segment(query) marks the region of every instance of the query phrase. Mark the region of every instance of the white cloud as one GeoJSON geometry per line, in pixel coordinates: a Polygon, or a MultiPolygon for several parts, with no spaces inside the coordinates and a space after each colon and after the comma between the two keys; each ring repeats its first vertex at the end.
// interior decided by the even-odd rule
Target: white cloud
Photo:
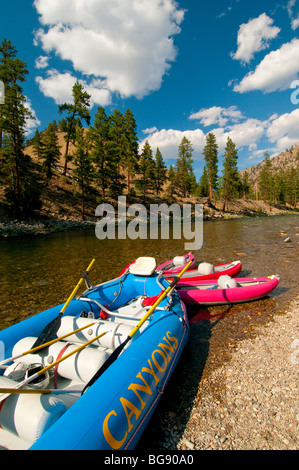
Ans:
{"type": "Polygon", "coordinates": [[[35,67],[38,69],[43,69],[48,67],[49,58],[46,56],[40,56],[36,59],[35,63],[35,67]]]}
{"type": "Polygon", "coordinates": [[[299,25],[299,17],[298,13],[296,17],[294,14],[293,9],[296,3],[296,0],[290,0],[287,4],[287,8],[289,16],[291,20],[291,25],[293,30],[297,29],[299,25]]]}
{"type": "Polygon", "coordinates": [[[152,149],[155,153],[156,148],[159,148],[165,160],[170,159],[176,159],[178,154],[178,148],[184,136],[191,141],[194,150],[193,155],[193,159],[202,159],[202,151],[205,144],[205,135],[201,129],[181,131],[172,129],[163,129],[158,131],[144,139],[140,144],[141,149],[147,139],[150,144],[152,149]]]}
{"type": "MultiPolygon", "coordinates": [[[[264,121],[252,118],[247,118],[243,117],[243,122],[234,123],[225,127],[216,127],[210,131],[215,135],[218,146],[218,152],[219,166],[221,169],[222,161],[222,157],[226,146],[228,137],[232,139],[239,151],[239,168],[245,168],[249,161],[254,159],[257,163],[263,160],[265,151],[267,151],[272,155],[276,155],[290,147],[298,142],[299,116],[299,108],[290,113],[279,116],[274,114],[264,121]]],[[[146,140],[148,140],[154,153],[158,146],[165,160],[176,159],[178,154],[178,148],[184,135],[190,140],[193,148],[193,157],[194,161],[204,161],[203,150],[206,143],[206,134],[200,129],[180,131],[173,129],[162,129],[151,134],[140,143],[140,148],[142,148],[146,140]]]]}
{"type": "Polygon", "coordinates": [[[199,120],[201,124],[202,124],[206,127],[216,124],[221,126],[225,126],[229,121],[233,122],[237,122],[243,118],[242,113],[238,110],[236,106],[231,106],[228,108],[224,108],[215,106],[210,108],[202,109],[198,112],[194,113],[189,116],[189,119],[194,120],[199,120]]]}
{"type": "Polygon", "coordinates": [[[292,20],[292,29],[294,30],[298,28],[299,26],[299,14],[297,17],[292,20]]]}
{"type": "Polygon", "coordinates": [[[238,44],[238,48],[235,54],[231,54],[235,60],[239,60],[243,62],[249,63],[254,56],[254,54],[269,47],[269,40],[273,39],[280,33],[280,28],[273,26],[273,20],[264,13],[262,13],[259,17],[251,20],[247,23],[241,25],[239,29],[237,42],[238,44]]]}
{"type": "Polygon", "coordinates": [[[270,52],[261,62],[254,71],[247,74],[240,83],[234,86],[234,91],[242,93],[254,90],[261,90],[265,92],[272,92],[278,90],[284,90],[289,88],[292,81],[296,79],[299,71],[299,63],[298,59],[299,53],[299,39],[293,39],[291,42],[283,44],[281,48],[275,51],[270,52]]]}
{"type": "MultiPolygon", "coordinates": [[[[72,89],[77,79],[69,73],[60,73],[56,70],[53,69],[47,72],[47,78],[36,77],[36,81],[38,84],[40,89],[45,96],[53,98],[57,104],[61,104],[65,102],[73,102],[72,89]]],[[[91,96],[90,105],[92,108],[95,103],[102,106],[108,105],[110,102],[110,94],[109,90],[105,89],[101,80],[93,80],[89,83],[80,79],[78,83],[82,83],[84,90],[88,92],[91,96]]]]}
{"type": "MultiPolygon", "coordinates": [[[[163,129],[154,133],[143,140],[140,144],[140,149],[144,144],[145,140],[148,140],[154,152],[158,146],[165,159],[177,158],[178,148],[184,136],[191,141],[194,150],[193,155],[194,160],[203,160],[202,152],[206,143],[206,134],[200,129],[182,131],[171,129],[163,129]]],[[[215,134],[220,157],[224,150],[229,136],[235,143],[238,149],[246,147],[251,151],[255,150],[259,141],[265,134],[268,123],[268,121],[264,122],[256,119],[248,119],[242,123],[233,124],[227,127],[219,127],[209,131],[215,134]]]]}
{"type": "Polygon", "coordinates": [[[45,96],[53,98],[57,104],[61,104],[66,101],[68,102],[72,100],[72,88],[76,80],[70,73],[60,73],[55,70],[50,70],[47,74],[47,78],[36,77],[36,81],[38,84],[40,89],[45,96]]]}
{"type": "Polygon", "coordinates": [[[154,127],[149,128],[142,130],[142,133],[145,134],[152,134],[157,131],[158,131],[157,127],[154,126],[154,127]]]}
{"type": "Polygon", "coordinates": [[[34,4],[40,16],[40,21],[43,26],[36,35],[36,39],[47,53],[53,51],[64,60],[70,60],[77,71],[100,78],[105,79],[106,87],[112,92],[120,93],[123,97],[134,96],[140,98],[161,87],[163,77],[170,67],[170,63],[175,60],[177,52],[173,42],[173,36],[181,31],[179,27],[184,17],[184,10],[178,8],[177,3],[173,0],[50,0],[35,0],[34,4]]]}
{"type": "Polygon", "coordinates": [[[284,114],[278,117],[272,121],[267,130],[267,136],[270,142],[275,143],[278,151],[282,151],[294,145],[298,142],[299,114],[299,110],[297,107],[293,112],[284,114]]]}
{"type": "Polygon", "coordinates": [[[218,128],[211,131],[215,134],[219,147],[219,151],[223,152],[227,142],[228,137],[230,137],[239,149],[247,146],[250,151],[255,150],[259,141],[263,137],[267,123],[256,119],[251,118],[242,123],[236,124],[224,129],[225,128],[218,128]]]}
{"type": "Polygon", "coordinates": [[[32,107],[31,101],[30,99],[26,97],[26,100],[24,104],[25,106],[30,112],[32,116],[32,118],[26,118],[26,134],[27,136],[31,134],[41,123],[39,119],[37,118],[35,110],[32,107]]]}

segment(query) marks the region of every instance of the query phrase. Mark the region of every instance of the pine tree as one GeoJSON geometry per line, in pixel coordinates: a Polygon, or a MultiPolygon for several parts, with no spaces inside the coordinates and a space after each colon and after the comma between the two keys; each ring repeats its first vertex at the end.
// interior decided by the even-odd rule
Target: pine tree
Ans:
{"type": "Polygon", "coordinates": [[[139,166],[139,170],[140,178],[136,181],[136,185],[137,189],[141,190],[143,195],[143,201],[145,201],[146,194],[148,190],[153,188],[153,184],[155,171],[155,166],[152,154],[152,150],[148,141],[146,140],[142,150],[141,155],[139,166]]]}
{"type": "Polygon", "coordinates": [[[162,188],[164,183],[166,179],[166,174],[167,170],[165,164],[162,154],[159,149],[160,148],[157,148],[155,156],[154,180],[154,182],[156,193],[158,196],[162,188]]]}
{"type": "Polygon", "coordinates": [[[114,174],[117,170],[117,166],[114,158],[111,152],[110,137],[110,120],[103,107],[98,107],[95,117],[94,126],[89,127],[89,139],[91,143],[91,157],[95,167],[95,177],[101,192],[102,199],[106,198],[106,191],[109,187],[110,181],[114,174]]]}
{"type": "Polygon", "coordinates": [[[213,197],[213,190],[217,192],[218,186],[217,184],[218,180],[218,146],[216,142],[216,138],[213,133],[209,133],[206,138],[206,144],[203,152],[205,159],[209,183],[209,198],[212,199],[213,197]]]}
{"type": "Polygon", "coordinates": [[[272,173],[272,164],[271,162],[269,153],[265,152],[265,158],[263,162],[263,166],[262,169],[259,174],[259,191],[262,199],[270,202],[272,199],[272,188],[273,184],[272,173]]]}
{"type": "Polygon", "coordinates": [[[166,189],[165,196],[166,200],[171,204],[174,202],[175,198],[175,196],[177,193],[176,173],[175,172],[172,165],[171,164],[169,169],[168,176],[168,184],[166,189]]]}
{"type": "Polygon", "coordinates": [[[194,187],[194,176],[192,164],[193,164],[192,155],[193,150],[191,142],[184,136],[179,146],[178,153],[178,157],[176,163],[176,172],[177,184],[181,191],[184,198],[188,196],[186,195],[191,192],[194,187]]]}
{"type": "Polygon", "coordinates": [[[83,221],[85,218],[85,209],[86,197],[91,187],[90,185],[93,179],[93,170],[90,152],[89,150],[90,144],[89,146],[88,136],[84,134],[84,129],[78,126],[77,129],[76,141],[77,143],[75,152],[74,157],[74,164],[75,168],[73,172],[76,179],[81,192],[81,203],[82,211],[81,213],[83,221]]]}
{"type": "Polygon", "coordinates": [[[82,120],[84,120],[89,126],[90,122],[90,115],[89,111],[90,99],[90,95],[85,91],[83,91],[83,86],[76,81],[72,89],[73,103],[65,103],[59,106],[59,113],[67,112],[67,116],[65,120],[66,132],[65,140],[66,140],[65,160],[64,169],[64,174],[68,173],[67,172],[67,163],[71,160],[71,156],[69,154],[69,145],[71,141],[75,144],[76,138],[76,129],[78,124],[82,126],[82,120]]]}
{"type": "Polygon", "coordinates": [[[138,169],[138,146],[137,125],[133,114],[131,110],[127,109],[124,115],[124,123],[125,143],[124,141],[125,149],[125,153],[123,157],[123,165],[126,169],[127,177],[127,190],[129,194],[130,188],[130,183],[131,177],[135,175],[138,169]]]}
{"type": "Polygon", "coordinates": [[[38,160],[41,160],[42,156],[42,147],[43,149],[42,137],[37,128],[34,135],[34,136],[32,140],[33,153],[36,155],[38,160]]]}
{"type": "Polygon", "coordinates": [[[237,164],[238,154],[234,143],[230,137],[228,137],[224,155],[223,172],[223,195],[224,199],[223,210],[224,212],[226,210],[226,206],[228,201],[234,198],[238,198],[239,194],[240,186],[240,181],[237,164]]]}
{"type": "Polygon", "coordinates": [[[125,127],[124,116],[120,111],[116,109],[109,117],[109,144],[110,162],[112,171],[110,177],[110,192],[112,196],[116,198],[117,196],[122,194],[124,188],[123,177],[121,172],[121,168],[126,160],[127,154],[127,139],[125,131],[125,127]]]}
{"type": "Polygon", "coordinates": [[[33,118],[25,104],[26,100],[21,85],[28,73],[26,63],[20,60],[17,56],[17,51],[10,41],[4,39],[0,46],[0,53],[2,57],[0,63],[0,78],[3,82],[5,87],[5,104],[0,106],[1,111],[0,120],[0,147],[1,161],[3,165],[2,176],[6,188],[5,192],[6,198],[17,218],[28,215],[36,209],[40,209],[40,189],[37,183],[35,174],[36,170],[29,156],[24,154],[26,127],[26,121],[29,117],[33,118]]]}
{"type": "Polygon", "coordinates": [[[241,186],[242,196],[245,201],[249,196],[251,190],[251,186],[249,180],[248,172],[246,170],[241,178],[241,186]]]}
{"type": "Polygon", "coordinates": [[[209,195],[209,180],[207,167],[205,164],[199,183],[199,196],[202,197],[208,197],[209,195]]]}
{"type": "Polygon", "coordinates": [[[50,123],[47,128],[42,139],[41,138],[40,147],[41,157],[43,160],[43,168],[46,174],[46,178],[49,182],[53,175],[53,167],[58,163],[60,155],[60,150],[61,146],[59,146],[57,133],[55,125],[52,123],[50,123]]]}

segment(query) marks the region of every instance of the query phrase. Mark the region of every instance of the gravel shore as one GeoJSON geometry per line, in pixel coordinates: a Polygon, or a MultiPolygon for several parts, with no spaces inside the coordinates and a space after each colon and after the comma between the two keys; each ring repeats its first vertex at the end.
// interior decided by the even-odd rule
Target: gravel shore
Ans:
{"type": "Polygon", "coordinates": [[[205,450],[209,449],[230,450],[299,450],[299,395],[298,391],[299,377],[299,297],[297,297],[285,314],[275,316],[275,320],[262,327],[255,338],[242,341],[232,355],[231,360],[216,370],[207,378],[202,378],[197,402],[193,404],[187,424],[175,448],[182,450],[205,450]],[[215,384],[222,384],[215,396],[211,393],[211,388],[215,391],[215,384]]]}

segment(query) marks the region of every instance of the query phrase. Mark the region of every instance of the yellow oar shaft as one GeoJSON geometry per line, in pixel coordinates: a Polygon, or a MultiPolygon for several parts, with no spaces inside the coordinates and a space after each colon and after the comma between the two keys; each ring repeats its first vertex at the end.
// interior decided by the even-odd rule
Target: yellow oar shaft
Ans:
{"type": "Polygon", "coordinates": [[[43,344],[43,345],[38,346],[27,351],[22,353],[22,356],[25,355],[33,353],[39,350],[49,346],[67,337],[77,333],[85,329],[94,325],[94,322],[89,324],[75,330],[55,339],[43,344]]]}
{"type": "Polygon", "coordinates": [[[92,339],[87,342],[83,344],[79,347],[66,355],[62,357],[48,366],[47,366],[38,372],[37,371],[37,376],[39,376],[41,375],[50,369],[54,367],[61,362],[65,360],[76,353],[80,352],[83,349],[87,346],[106,334],[108,332],[107,331],[98,335],[92,339]]]}
{"type": "MultiPolygon", "coordinates": [[[[83,277],[81,277],[78,283],[67,300],[62,309],[60,313],[64,313],[64,312],[75,295],[81,284],[83,280],[83,277]]],[[[89,265],[86,271],[88,273],[90,270],[95,261],[95,259],[93,259],[89,265]]]]}
{"type": "Polygon", "coordinates": [[[90,344],[106,334],[109,331],[107,331],[100,334],[95,337],[74,350],[68,354],[62,357],[48,366],[47,366],[31,376],[19,383],[17,385],[14,389],[8,389],[10,390],[6,393],[3,392],[3,396],[1,397],[0,398],[0,402],[4,400],[7,396],[7,395],[11,393],[15,393],[16,392],[11,392],[11,390],[16,390],[20,388],[34,380],[47,371],[68,358],[73,355],[79,352],[90,344]]]}
{"type": "Polygon", "coordinates": [[[13,356],[7,359],[6,359],[0,363],[0,367],[3,365],[8,363],[28,354],[32,354],[39,350],[47,347],[69,336],[77,333],[85,329],[94,325],[94,323],[89,324],[75,330],[55,339],[43,344],[31,349],[24,352],[16,356],[13,356]]]}

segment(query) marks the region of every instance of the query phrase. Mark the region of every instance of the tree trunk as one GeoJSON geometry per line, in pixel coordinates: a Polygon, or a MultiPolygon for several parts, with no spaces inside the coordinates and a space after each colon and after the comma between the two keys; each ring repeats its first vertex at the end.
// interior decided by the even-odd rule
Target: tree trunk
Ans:
{"type": "Polygon", "coordinates": [[[130,190],[130,177],[129,168],[129,164],[127,167],[127,190],[128,194],[130,190]]]}
{"type": "Polygon", "coordinates": [[[212,200],[212,196],[213,196],[212,192],[212,188],[211,175],[211,170],[209,167],[209,199],[212,200]]]}
{"type": "Polygon", "coordinates": [[[67,171],[67,162],[69,147],[69,138],[66,143],[65,159],[63,174],[66,175],[67,171]]]}

